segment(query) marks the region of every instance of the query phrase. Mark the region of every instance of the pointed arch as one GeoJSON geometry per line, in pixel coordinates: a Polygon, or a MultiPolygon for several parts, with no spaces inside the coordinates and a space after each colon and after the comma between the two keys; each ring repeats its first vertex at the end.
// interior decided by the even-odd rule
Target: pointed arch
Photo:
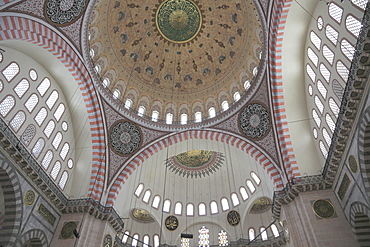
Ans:
{"type": "Polygon", "coordinates": [[[134,171],[147,159],[156,153],[171,145],[190,139],[202,139],[218,141],[236,147],[252,157],[263,167],[275,185],[277,189],[283,189],[283,183],[282,178],[279,167],[278,169],[275,164],[271,162],[269,158],[256,147],[252,144],[240,138],[224,132],[220,132],[216,130],[189,130],[178,133],[174,133],[160,140],[159,140],[148,146],[127,162],[109,188],[109,192],[107,200],[107,206],[113,206],[117,196],[123,185],[134,171]]]}

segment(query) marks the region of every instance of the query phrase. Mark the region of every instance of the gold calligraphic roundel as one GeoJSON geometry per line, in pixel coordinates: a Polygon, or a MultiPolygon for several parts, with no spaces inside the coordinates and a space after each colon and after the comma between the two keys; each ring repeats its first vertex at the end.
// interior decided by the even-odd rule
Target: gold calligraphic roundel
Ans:
{"type": "Polygon", "coordinates": [[[35,195],[34,191],[30,190],[29,190],[25,193],[24,198],[24,202],[26,206],[30,206],[34,203],[35,199],[35,195]]]}
{"type": "Polygon", "coordinates": [[[232,226],[237,226],[240,222],[240,215],[237,211],[233,210],[231,210],[227,215],[227,219],[228,223],[232,226]]]}
{"type": "Polygon", "coordinates": [[[334,207],[330,201],[322,199],[317,199],[312,205],[313,210],[316,215],[321,218],[327,218],[325,219],[331,218],[335,215],[335,211],[334,207]]]}
{"type": "Polygon", "coordinates": [[[176,217],[172,215],[170,216],[168,216],[165,220],[165,224],[166,228],[170,231],[173,231],[177,229],[179,225],[179,221],[178,221],[177,217],[176,217]]]}
{"type": "Polygon", "coordinates": [[[104,238],[103,245],[105,247],[111,247],[113,246],[113,242],[112,237],[110,234],[106,234],[104,238]]]}
{"type": "Polygon", "coordinates": [[[178,43],[183,43],[187,42],[191,40],[197,35],[201,28],[202,20],[202,16],[200,10],[196,4],[189,0],[167,0],[162,3],[159,7],[156,12],[156,25],[158,30],[162,36],[166,39],[171,42],[178,43]]]}

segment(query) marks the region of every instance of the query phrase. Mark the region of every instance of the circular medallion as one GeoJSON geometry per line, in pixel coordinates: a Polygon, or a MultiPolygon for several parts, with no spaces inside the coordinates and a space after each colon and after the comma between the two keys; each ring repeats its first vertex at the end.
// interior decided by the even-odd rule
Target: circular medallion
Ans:
{"type": "Polygon", "coordinates": [[[110,234],[106,234],[104,238],[103,245],[103,247],[112,247],[113,245],[112,236],[110,234]]]}
{"type": "Polygon", "coordinates": [[[228,223],[232,226],[237,226],[240,222],[240,216],[238,212],[234,210],[231,210],[227,215],[227,219],[228,223]]]}
{"type": "Polygon", "coordinates": [[[353,173],[357,173],[358,171],[358,164],[356,159],[354,155],[350,155],[348,160],[348,164],[350,169],[353,173]]]}
{"type": "Polygon", "coordinates": [[[73,232],[77,227],[77,226],[76,222],[70,221],[72,222],[65,223],[61,231],[61,237],[64,239],[68,239],[72,238],[73,234],[73,232]]]}
{"type": "Polygon", "coordinates": [[[331,218],[335,215],[335,211],[334,207],[330,201],[322,199],[319,199],[315,201],[314,202],[312,205],[313,210],[316,215],[321,218],[325,218],[326,219],[331,218]]]}
{"type": "Polygon", "coordinates": [[[166,228],[170,231],[173,231],[177,229],[179,225],[179,221],[178,221],[177,217],[176,217],[172,215],[170,216],[168,216],[165,220],[165,224],[166,228]]]}
{"type": "Polygon", "coordinates": [[[46,0],[45,3],[44,9],[45,15],[49,21],[55,24],[60,25],[67,25],[73,22],[79,18],[83,12],[86,6],[86,0],[46,0]]]}
{"type": "Polygon", "coordinates": [[[202,20],[202,16],[200,10],[196,4],[189,0],[165,0],[159,7],[156,12],[156,16],[155,20],[157,28],[160,34],[167,40],[174,43],[184,43],[189,41],[196,37],[199,32],[201,28],[202,20]]]}
{"type": "Polygon", "coordinates": [[[34,191],[30,190],[29,190],[25,193],[24,198],[24,202],[26,206],[30,206],[34,203],[35,199],[35,195],[34,191]]]}
{"type": "Polygon", "coordinates": [[[270,120],[268,112],[265,107],[260,104],[256,103],[252,103],[248,105],[247,105],[242,112],[240,118],[240,126],[244,134],[248,137],[253,139],[257,139],[262,137],[266,135],[268,133],[270,126],[270,120]]]}
{"type": "Polygon", "coordinates": [[[134,124],[130,122],[123,121],[117,123],[112,127],[110,135],[110,142],[111,146],[114,150],[115,151],[120,154],[125,155],[133,153],[139,147],[141,140],[141,134],[139,129],[134,124]]]}

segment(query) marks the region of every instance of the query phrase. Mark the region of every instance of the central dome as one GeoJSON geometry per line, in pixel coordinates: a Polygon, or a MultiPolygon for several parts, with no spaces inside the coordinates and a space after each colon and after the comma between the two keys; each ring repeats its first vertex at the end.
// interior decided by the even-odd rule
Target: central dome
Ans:
{"type": "Polygon", "coordinates": [[[155,19],[157,28],[161,35],[166,39],[171,42],[178,43],[185,43],[192,40],[199,32],[201,28],[202,22],[202,17],[199,9],[196,4],[189,0],[167,0],[162,3],[159,7],[156,13],[155,19]]]}
{"type": "Polygon", "coordinates": [[[253,0],[241,1],[223,2],[212,0],[205,0],[201,2],[188,0],[144,0],[139,3],[135,2],[113,1],[98,1],[92,14],[89,29],[92,60],[100,78],[117,99],[124,103],[129,99],[132,103],[130,108],[137,111],[141,107],[146,110],[143,115],[151,116],[153,111],[158,112],[158,119],[164,119],[168,113],[172,113],[174,122],[179,121],[181,115],[186,114],[189,120],[193,120],[195,112],[201,112],[202,117],[208,117],[208,109],[213,107],[216,112],[221,111],[221,103],[226,101],[230,105],[235,99],[234,95],[237,91],[241,96],[245,89],[244,85],[247,80],[252,81],[255,75],[255,71],[260,63],[263,35],[258,13],[253,0]]]}

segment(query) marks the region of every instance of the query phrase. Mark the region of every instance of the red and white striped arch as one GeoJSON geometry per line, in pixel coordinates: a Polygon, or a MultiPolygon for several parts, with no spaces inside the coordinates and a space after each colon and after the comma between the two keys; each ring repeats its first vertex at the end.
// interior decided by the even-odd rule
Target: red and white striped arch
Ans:
{"type": "Polygon", "coordinates": [[[251,143],[249,143],[245,140],[233,135],[215,130],[190,130],[180,133],[176,133],[161,140],[157,141],[138,154],[124,167],[116,179],[110,187],[108,196],[106,206],[113,206],[118,195],[123,185],[134,171],[146,160],[151,156],[167,147],[180,142],[192,139],[201,139],[218,141],[235,147],[243,151],[255,159],[263,167],[274,183],[277,189],[283,189],[283,183],[281,174],[274,164],[256,147],[251,143]]]}
{"type": "Polygon", "coordinates": [[[0,16],[0,41],[9,40],[20,40],[28,42],[41,47],[49,52],[61,62],[67,68],[78,84],[87,110],[90,126],[92,142],[92,171],[89,189],[88,196],[96,200],[100,200],[104,186],[105,166],[105,143],[104,130],[101,111],[96,92],[89,74],[78,54],[68,43],[63,37],[51,28],[40,22],[23,17],[15,16],[0,16]]]}
{"type": "Polygon", "coordinates": [[[283,90],[282,69],[282,45],[286,20],[293,0],[275,0],[273,3],[273,9],[269,21],[270,25],[269,36],[269,47],[270,77],[272,100],[273,110],[276,126],[278,142],[286,173],[290,182],[295,177],[300,175],[294,153],[287,123],[283,90]]]}

